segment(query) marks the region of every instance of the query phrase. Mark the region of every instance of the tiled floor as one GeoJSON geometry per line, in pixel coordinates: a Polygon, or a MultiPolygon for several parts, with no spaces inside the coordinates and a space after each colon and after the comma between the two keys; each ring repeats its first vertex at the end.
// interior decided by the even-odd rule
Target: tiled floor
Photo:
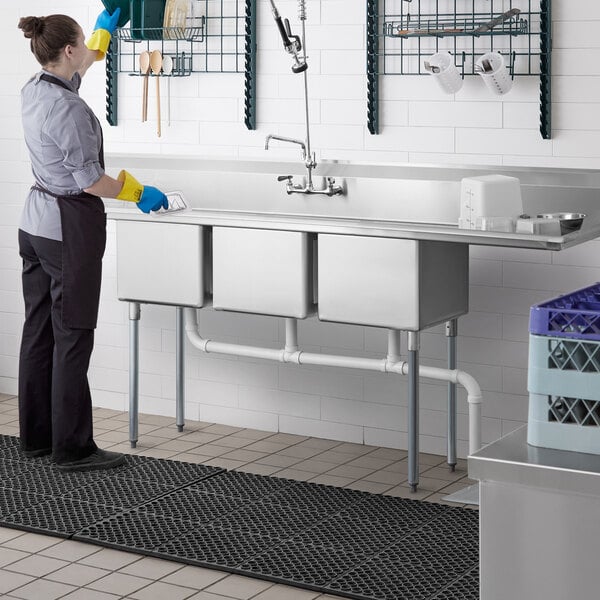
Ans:
{"type": "MultiPolygon", "coordinates": [[[[265,475],[272,475],[351,488],[370,492],[443,502],[441,497],[474,483],[466,477],[466,462],[461,460],[454,474],[448,470],[443,456],[420,454],[420,491],[411,494],[407,484],[407,453],[403,451],[286,434],[279,434],[200,422],[187,422],[183,432],[179,434],[172,418],[140,414],[138,447],[132,451],[128,442],[128,414],[113,410],[94,409],[95,440],[103,448],[189,462],[196,462],[265,475]]],[[[113,600],[120,598],[143,600],[247,600],[332,600],[337,597],[249,578],[72,541],[0,527],[0,597],[8,599],[30,599],[113,600]]],[[[0,434],[18,435],[17,398],[0,393],[0,434]]]]}

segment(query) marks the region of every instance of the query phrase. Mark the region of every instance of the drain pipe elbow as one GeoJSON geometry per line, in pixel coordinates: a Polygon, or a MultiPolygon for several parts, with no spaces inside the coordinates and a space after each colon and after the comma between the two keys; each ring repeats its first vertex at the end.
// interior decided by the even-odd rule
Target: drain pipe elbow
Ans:
{"type": "Polygon", "coordinates": [[[198,330],[198,323],[197,312],[195,308],[184,307],[184,324],[187,337],[192,345],[204,352],[207,352],[207,345],[210,340],[202,338],[198,330]]]}
{"type": "Polygon", "coordinates": [[[472,454],[481,448],[482,443],[481,438],[481,434],[482,394],[480,386],[474,378],[469,374],[463,371],[457,371],[457,382],[461,384],[467,391],[467,398],[469,410],[469,454],[472,454]]]}
{"type": "MultiPolygon", "coordinates": [[[[427,378],[441,380],[459,384],[466,390],[469,409],[469,455],[480,449],[481,445],[481,418],[482,396],[481,388],[473,376],[463,371],[457,370],[451,370],[425,366],[421,365],[419,369],[419,376],[427,378]]],[[[389,371],[402,375],[408,375],[408,363],[404,361],[386,365],[389,371]]]]}

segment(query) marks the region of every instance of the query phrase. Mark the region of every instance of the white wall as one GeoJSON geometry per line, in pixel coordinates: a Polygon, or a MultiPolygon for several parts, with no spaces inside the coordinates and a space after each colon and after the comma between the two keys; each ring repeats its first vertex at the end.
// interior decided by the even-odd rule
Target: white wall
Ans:
{"type": "MultiPolygon", "coordinates": [[[[308,0],[307,42],[309,46],[312,141],[319,158],[377,162],[461,163],[600,168],[600,37],[600,4],[592,0],[554,0],[553,105],[553,140],[543,141],[538,133],[539,78],[517,78],[512,93],[501,99],[490,96],[478,78],[468,78],[456,97],[442,95],[430,77],[382,77],[381,135],[371,136],[365,127],[365,0],[308,0]]],[[[189,418],[390,446],[406,446],[406,383],[396,376],[306,368],[200,355],[189,347],[187,366],[187,414],[189,418]]],[[[484,441],[489,443],[527,419],[526,373],[528,306],[563,291],[600,280],[600,242],[592,242],[560,253],[471,247],[471,312],[459,322],[459,367],[475,375],[484,389],[484,441]]],[[[119,127],[104,126],[106,151],[239,157],[267,157],[262,143],[267,132],[302,137],[301,79],[290,72],[290,58],[283,52],[266,0],[259,0],[257,131],[247,131],[243,124],[243,75],[233,74],[199,74],[172,82],[172,122],[159,141],[155,134],[152,86],[148,123],[139,123],[141,79],[120,76],[119,127]]],[[[0,172],[2,216],[0,222],[0,392],[16,393],[18,350],[23,308],[16,237],[20,208],[31,178],[20,125],[18,93],[21,86],[37,67],[17,26],[18,16],[48,14],[48,0],[24,0],[0,5],[0,28],[5,56],[0,94],[0,172]]],[[[96,405],[124,409],[127,404],[128,323],[126,306],[116,301],[114,229],[110,227],[100,319],[90,375],[96,405]]],[[[141,411],[174,415],[174,311],[164,307],[143,306],[141,332],[141,411]]],[[[300,340],[305,347],[338,353],[380,354],[385,351],[386,333],[375,329],[322,323],[310,318],[299,325],[300,340]]],[[[269,318],[205,312],[200,313],[203,332],[218,339],[277,345],[283,336],[281,321],[269,318]]],[[[422,451],[445,452],[445,385],[424,382],[421,399],[422,451]]],[[[97,0],[53,1],[51,11],[71,14],[89,31],[102,7],[97,0]]],[[[101,118],[104,114],[104,66],[96,64],[85,77],[81,94],[101,118]]],[[[445,339],[441,327],[422,334],[422,363],[442,366],[445,359],[445,339]]],[[[466,452],[467,421],[465,397],[461,392],[459,431],[461,454],[466,452]]],[[[297,150],[273,147],[268,158],[298,159],[297,150]]],[[[279,12],[296,22],[296,2],[279,1],[279,12]]]]}

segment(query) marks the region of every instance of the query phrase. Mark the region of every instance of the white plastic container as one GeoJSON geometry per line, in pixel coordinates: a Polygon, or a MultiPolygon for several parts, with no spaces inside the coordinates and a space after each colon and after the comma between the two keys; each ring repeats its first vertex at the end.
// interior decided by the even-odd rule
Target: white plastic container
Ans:
{"type": "Polygon", "coordinates": [[[518,178],[495,174],[477,177],[463,178],[461,182],[460,215],[458,223],[460,228],[467,229],[480,229],[504,231],[514,231],[514,224],[523,212],[523,206],[521,193],[520,182],[518,178]]]}
{"type": "Polygon", "coordinates": [[[440,52],[433,55],[428,59],[429,69],[432,75],[446,94],[453,94],[457,92],[462,88],[463,80],[457,68],[454,63],[453,57],[447,52],[440,52]]]}
{"type": "Polygon", "coordinates": [[[511,90],[513,81],[505,64],[504,56],[497,52],[491,52],[485,54],[478,59],[476,63],[480,68],[479,73],[489,90],[496,95],[503,95],[507,93],[511,90]],[[488,61],[492,68],[492,71],[485,72],[483,68],[483,61],[488,61]]]}

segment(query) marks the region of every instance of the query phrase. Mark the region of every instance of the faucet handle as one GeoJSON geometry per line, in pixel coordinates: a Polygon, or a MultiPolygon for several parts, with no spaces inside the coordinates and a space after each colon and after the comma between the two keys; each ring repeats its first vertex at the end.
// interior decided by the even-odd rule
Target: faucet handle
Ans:
{"type": "Polygon", "coordinates": [[[281,175],[283,176],[278,176],[277,179],[278,182],[284,181],[287,179],[291,184],[291,181],[293,176],[291,175],[281,175]]]}

